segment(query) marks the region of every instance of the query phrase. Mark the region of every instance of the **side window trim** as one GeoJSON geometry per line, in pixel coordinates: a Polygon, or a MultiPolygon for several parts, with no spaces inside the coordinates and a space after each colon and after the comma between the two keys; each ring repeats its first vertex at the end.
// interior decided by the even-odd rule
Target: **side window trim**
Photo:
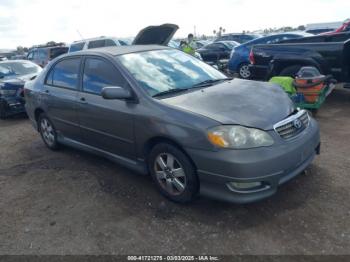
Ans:
{"type": "Polygon", "coordinates": [[[72,56],[60,59],[53,64],[46,75],[44,81],[44,85],[55,87],[72,91],[76,91],[77,92],[81,90],[81,82],[82,77],[81,73],[82,67],[82,62],[83,60],[81,55],[77,56],[72,56]],[[77,85],[76,89],[72,89],[67,87],[54,85],[53,82],[53,78],[54,74],[52,74],[51,78],[51,84],[47,83],[49,82],[47,81],[52,72],[55,68],[57,64],[65,60],[76,59],[80,59],[79,67],[78,72],[78,78],[77,85]]]}

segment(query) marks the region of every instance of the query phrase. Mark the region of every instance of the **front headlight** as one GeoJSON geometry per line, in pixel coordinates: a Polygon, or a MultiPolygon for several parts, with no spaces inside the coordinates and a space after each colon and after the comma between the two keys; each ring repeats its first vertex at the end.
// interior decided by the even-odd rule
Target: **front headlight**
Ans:
{"type": "Polygon", "coordinates": [[[251,148],[271,146],[274,142],[271,136],[267,132],[257,129],[252,128],[248,128],[241,126],[219,126],[208,130],[208,138],[210,142],[214,145],[222,148],[241,149],[247,149],[251,148]]]}
{"type": "Polygon", "coordinates": [[[6,90],[0,89],[0,95],[5,96],[10,96],[15,95],[17,91],[15,90],[6,90]]]}

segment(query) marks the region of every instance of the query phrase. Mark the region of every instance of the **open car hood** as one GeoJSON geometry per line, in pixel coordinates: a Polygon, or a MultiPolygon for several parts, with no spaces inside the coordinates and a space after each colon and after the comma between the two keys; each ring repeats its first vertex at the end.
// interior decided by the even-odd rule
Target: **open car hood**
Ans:
{"type": "Polygon", "coordinates": [[[132,44],[135,45],[167,45],[174,35],[179,28],[177,25],[173,24],[162,24],[164,25],[154,26],[149,26],[141,30],[135,38],[132,44]]]}

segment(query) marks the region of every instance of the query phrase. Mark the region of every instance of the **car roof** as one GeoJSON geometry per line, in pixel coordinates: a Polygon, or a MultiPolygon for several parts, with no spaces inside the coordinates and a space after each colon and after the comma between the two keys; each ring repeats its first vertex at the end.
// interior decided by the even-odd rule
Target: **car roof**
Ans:
{"type": "Polygon", "coordinates": [[[172,49],[170,48],[165,46],[155,45],[132,45],[128,46],[114,46],[89,49],[81,51],[69,53],[64,55],[64,57],[76,55],[82,55],[101,54],[106,54],[110,55],[115,56],[131,53],[156,50],[167,49],[172,49]]]}
{"type": "Polygon", "coordinates": [[[109,36],[101,36],[99,37],[89,38],[75,41],[71,43],[71,45],[76,44],[88,42],[92,41],[101,40],[111,39],[114,40],[119,40],[115,37],[109,36]]]}

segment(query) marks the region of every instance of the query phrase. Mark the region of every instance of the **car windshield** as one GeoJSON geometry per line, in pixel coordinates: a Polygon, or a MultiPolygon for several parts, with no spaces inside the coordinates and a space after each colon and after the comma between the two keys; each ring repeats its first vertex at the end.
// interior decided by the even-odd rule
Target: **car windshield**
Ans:
{"type": "Polygon", "coordinates": [[[3,62],[5,63],[0,63],[0,78],[6,77],[14,75],[22,75],[33,74],[37,73],[41,71],[40,67],[32,63],[28,62],[3,62]]]}
{"type": "Polygon", "coordinates": [[[228,41],[223,43],[227,46],[228,46],[228,48],[232,49],[238,45],[234,42],[230,42],[228,41]]]}
{"type": "Polygon", "coordinates": [[[148,94],[152,96],[172,90],[178,90],[179,91],[197,87],[199,83],[212,82],[222,79],[226,79],[225,75],[214,68],[197,59],[178,50],[170,49],[172,50],[158,50],[126,54],[117,57],[120,61],[131,73],[148,94]]]}

